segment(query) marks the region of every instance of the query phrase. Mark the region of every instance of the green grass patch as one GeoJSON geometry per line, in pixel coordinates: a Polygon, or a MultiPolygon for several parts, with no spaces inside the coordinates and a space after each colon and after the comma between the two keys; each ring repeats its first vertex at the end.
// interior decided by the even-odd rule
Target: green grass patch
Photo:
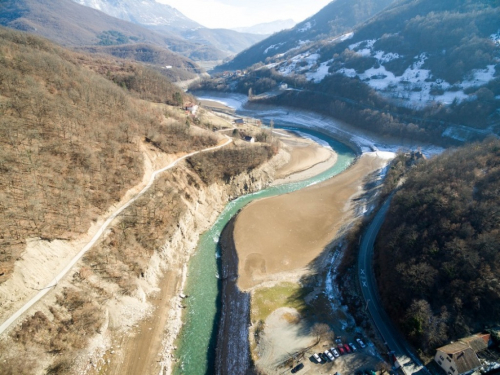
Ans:
{"type": "Polygon", "coordinates": [[[270,288],[265,288],[259,289],[253,293],[251,304],[252,304],[251,313],[251,322],[257,322],[260,320],[264,321],[272,312],[281,307],[289,307],[294,308],[301,312],[307,308],[303,298],[304,294],[303,288],[297,284],[288,282],[284,282],[270,288]]]}

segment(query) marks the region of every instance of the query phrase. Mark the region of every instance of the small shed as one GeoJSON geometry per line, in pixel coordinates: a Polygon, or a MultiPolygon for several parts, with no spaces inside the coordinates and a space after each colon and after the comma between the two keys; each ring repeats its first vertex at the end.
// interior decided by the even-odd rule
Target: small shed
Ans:
{"type": "Polygon", "coordinates": [[[199,106],[195,104],[190,104],[192,103],[185,105],[185,110],[190,112],[193,116],[196,115],[197,109],[198,111],[199,106]]]}
{"type": "Polygon", "coordinates": [[[255,138],[251,136],[245,136],[244,135],[243,140],[250,143],[254,143],[255,142],[255,138]]]}
{"type": "Polygon", "coordinates": [[[236,119],[234,121],[235,124],[243,124],[245,123],[244,119],[240,118],[236,119]]]}

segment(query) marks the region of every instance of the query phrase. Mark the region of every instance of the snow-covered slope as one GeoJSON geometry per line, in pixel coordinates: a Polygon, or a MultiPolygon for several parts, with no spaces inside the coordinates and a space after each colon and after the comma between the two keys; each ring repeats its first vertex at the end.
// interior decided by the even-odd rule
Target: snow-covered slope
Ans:
{"type": "MultiPolygon", "coordinates": [[[[270,45],[264,52],[272,56],[265,67],[272,69],[286,77],[303,76],[309,81],[319,83],[330,75],[339,74],[361,80],[384,96],[400,104],[414,108],[421,108],[432,102],[448,104],[477,98],[477,89],[492,82],[500,74],[500,8],[481,4],[469,5],[462,1],[446,0],[439,3],[429,0],[405,1],[399,2],[377,17],[351,32],[300,47],[302,38],[296,37],[296,46],[280,54],[273,54],[281,45],[270,45]],[[462,7],[457,9],[457,3],[461,3],[462,7]]],[[[487,95],[499,98],[500,92],[488,90],[487,95]]],[[[300,29],[306,31],[314,21],[314,17],[300,29]]]]}
{"type": "Polygon", "coordinates": [[[496,72],[496,65],[492,63],[477,69],[472,69],[465,74],[460,81],[451,83],[432,74],[431,70],[424,67],[429,55],[426,51],[414,56],[401,74],[395,74],[386,67],[390,62],[402,58],[397,52],[389,52],[374,49],[375,40],[366,40],[349,45],[348,49],[360,58],[371,59],[373,65],[367,69],[361,68],[357,69],[348,67],[343,63],[334,58],[320,62],[320,51],[309,50],[293,56],[280,63],[271,63],[266,66],[272,68],[284,76],[305,75],[308,81],[318,83],[331,74],[340,74],[353,78],[358,78],[388,98],[399,99],[402,104],[413,107],[422,107],[436,101],[446,104],[467,99],[474,99],[475,95],[469,95],[471,88],[485,85],[495,78],[496,72]]]}
{"type": "MultiPolygon", "coordinates": [[[[315,111],[332,116],[367,130],[398,137],[410,137],[414,140],[440,142],[461,142],[481,139],[491,133],[500,135],[500,7],[489,0],[399,0],[374,17],[348,31],[331,36],[325,34],[316,40],[308,41],[307,37],[317,27],[319,18],[315,15],[290,31],[286,40],[269,38],[258,44],[266,57],[265,62],[248,67],[239,74],[224,73],[202,84],[200,89],[215,89],[247,93],[251,88],[254,95],[272,92],[256,99],[267,103],[297,107],[315,111]]],[[[246,51],[233,60],[240,61],[246,51]]]]}
{"type": "Polygon", "coordinates": [[[327,38],[332,38],[345,32],[373,16],[394,2],[396,0],[334,0],[317,13],[289,30],[284,30],[269,37],[237,55],[234,59],[224,65],[220,66],[219,70],[228,70],[243,69],[277,55],[313,42],[327,38]]]}
{"type": "Polygon", "coordinates": [[[184,15],[176,9],[168,5],[159,3],[153,0],[73,0],[79,4],[99,10],[114,17],[131,22],[144,25],[168,25],[175,28],[184,29],[200,28],[202,26],[184,15]]]}

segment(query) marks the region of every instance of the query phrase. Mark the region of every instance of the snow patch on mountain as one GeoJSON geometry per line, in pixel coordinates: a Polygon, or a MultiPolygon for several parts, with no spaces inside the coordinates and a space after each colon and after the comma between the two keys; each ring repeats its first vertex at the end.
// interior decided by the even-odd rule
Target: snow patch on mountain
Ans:
{"type": "Polygon", "coordinates": [[[497,33],[491,35],[490,38],[497,46],[500,46],[500,28],[497,33]]]}
{"type": "Polygon", "coordinates": [[[329,41],[330,43],[337,42],[341,42],[352,38],[354,34],[353,32],[349,32],[335,37],[329,41]]]}
{"type": "Polygon", "coordinates": [[[321,82],[329,73],[329,66],[333,61],[333,59],[327,61],[320,64],[316,71],[311,71],[306,73],[307,80],[311,80],[317,83],[321,82]]]}
{"type": "Polygon", "coordinates": [[[297,32],[302,33],[306,31],[311,29],[312,27],[312,23],[309,21],[305,23],[304,26],[298,29],[297,32]]]}
{"type": "Polygon", "coordinates": [[[317,61],[320,56],[319,54],[306,52],[293,57],[289,60],[275,68],[284,76],[289,76],[292,74],[304,74],[311,71],[312,67],[316,65],[317,61]]]}
{"type": "Polygon", "coordinates": [[[358,49],[364,42],[365,44],[363,48],[363,49],[367,49],[371,51],[375,42],[378,40],[374,39],[371,39],[373,40],[366,40],[362,41],[349,45],[349,49],[354,50],[358,49]]]}
{"type": "Polygon", "coordinates": [[[271,50],[276,49],[285,44],[284,42],[282,43],[274,44],[268,47],[264,50],[264,54],[266,54],[271,50]]]}
{"type": "Polygon", "coordinates": [[[376,51],[374,55],[374,56],[378,61],[381,64],[389,62],[395,59],[397,59],[401,57],[398,53],[386,53],[383,51],[376,51]]]}

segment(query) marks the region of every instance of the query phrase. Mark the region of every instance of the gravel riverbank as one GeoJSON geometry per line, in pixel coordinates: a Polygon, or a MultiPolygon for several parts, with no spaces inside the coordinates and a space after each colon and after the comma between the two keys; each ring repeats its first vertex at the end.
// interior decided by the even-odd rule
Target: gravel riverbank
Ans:
{"type": "Polygon", "coordinates": [[[219,319],[219,323],[217,337],[215,366],[216,374],[224,375],[227,374],[249,374],[251,361],[248,337],[248,329],[250,321],[250,293],[245,293],[240,291],[237,285],[238,275],[238,257],[235,246],[233,236],[235,219],[233,218],[226,226],[221,235],[219,244],[221,249],[221,291],[220,295],[221,301],[221,313],[219,319]]]}

